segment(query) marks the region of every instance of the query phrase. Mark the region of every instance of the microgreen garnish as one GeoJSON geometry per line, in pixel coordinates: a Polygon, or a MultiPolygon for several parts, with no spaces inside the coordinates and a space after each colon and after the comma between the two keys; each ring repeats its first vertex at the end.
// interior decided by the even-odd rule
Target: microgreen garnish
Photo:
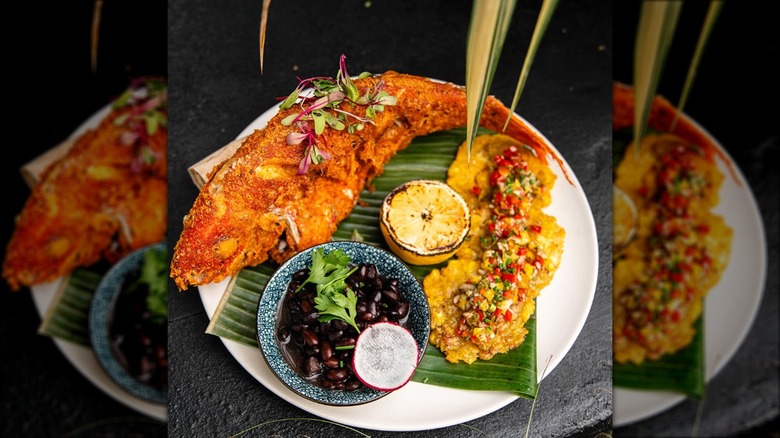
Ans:
{"type": "MultiPolygon", "coordinates": [[[[380,80],[375,87],[366,89],[362,94],[349,75],[346,68],[345,55],[340,56],[340,67],[335,79],[328,77],[314,77],[300,80],[296,89],[281,102],[280,109],[288,109],[296,105],[300,106],[301,112],[285,117],[281,122],[283,126],[294,126],[298,130],[288,135],[286,141],[288,145],[304,144],[304,155],[299,165],[298,174],[306,174],[311,164],[318,164],[330,158],[329,154],[317,146],[317,136],[321,135],[327,127],[339,131],[346,130],[349,134],[364,129],[366,124],[372,124],[378,113],[383,111],[385,106],[397,104],[397,99],[382,89],[384,83],[380,80]],[[351,109],[358,106],[365,106],[365,116],[354,114],[351,109]]],[[[361,79],[372,75],[364,71],[357,79],[361,79]]]]}
{"type": "Polygon", "coordinates": [[[129,108],[129,110],[114,119],[114,123],[118,126],[124,126],[128,129],[120,135],[120,142],[125,145],[133,145],[136,157],[132,165],[133,172],[139,173],[143,165],[151,164],[162,158],[149,147],[149,137],[153,136],[161,127],[167,126],[167,85],[163,78],[144,77],[134,80],[125,92],[116,99],[112,105],[113,109],[129,108]]]}
{"type": "Polygon", "coordinates": [[[326,322],[336,319],[340,319],[349,324],[359,332],[355,319],[357,312],[356,308],[357,298],[354,292],[346,285],[345,281],[358,267],[350,268],[350,257],[343,251],[339,249],[332,251],[326,255],[321,247],[312,251],[312,263],[308,277],[295,292],[297,292],[307,284],[312,283],[316,284],[317,294],[314,300],[315,306],[320,313],[319,321],[326,322]]]}

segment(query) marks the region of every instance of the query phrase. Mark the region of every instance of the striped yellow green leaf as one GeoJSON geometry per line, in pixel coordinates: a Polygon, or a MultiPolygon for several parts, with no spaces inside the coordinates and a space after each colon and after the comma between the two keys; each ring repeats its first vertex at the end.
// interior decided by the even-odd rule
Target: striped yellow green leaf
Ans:
{"type": "Polygon", "coordinates": [[[639,139],[643,138],[649,112],[657,87],[668,51],[671,44],[683,2],[673,1],[651,1],[642,3],[634,51],[634,91],[635,101],[634,138],[639,139]]]}
{"type": "Polygon", "coordinates": [[[680,99],[677,106],[677,112],[671,126],[670,130],[673,130],[683,110],[698,70],[698,67],[708,39],[724,3],[722,0],[715,0],[710,3],[697,43],[686,77],[680,99]]]}
{"type": "MultiPolygon", "coordinates": [[[[540,11],[524,61],[510,108],[514,113],[518,103],[542,38],[548,26],[549,22],[558,3],[558,0],[544,0],[541,7],[540,11]]],[[[504,129],[508,124],[511,118],[507,118],[504,129]]]]}
{"type": "Polygon", "coordinates": [[[492,83],[512,16],[516,2],[512,0],[480,1],[474,0],[468,32],[466,55],[467,130],[467,134],[469,157],[472,143],[476,135],[479,120],[492,83]]]}
{"type": "Polygon", "coordinates": [[[70,275],[63,279],[38,329],[38,333],[86,346],[90,346],[88,323],[90,304],[95,290],[102,277],[102,273],[84,268],[79,268],[72,271],[70,275]]]}
{"type": "MultiPolygon", "coordinates": [[[[467,118],[467,135],[469,155],[483,107],[490,90],[515,7],[516,0],[476,1],[473,5],[467,37],[466,66],[467,118]]],[[[511,105],[513,111],[517,106],[540,43],[559,0],[543,0],[541,8],[523,64],[511,105]]],[[[509,117],[505,124],[509,124],[509,117]]]]}
{"type": "Polygon", "coordinates": [[[613,364],[613,386],[640,390],[669,391],[681,393],[693,398],[701,398],[705,390],[705,372],[704,339],[703,332],[704,328],[703,317],[700,317],[695,324],[696,335],[690,344],[685,348],[673,354],[664,356],[656,360],[649,360],[637,365],[631,363],[621,364],[617,363],[613,364]]]}

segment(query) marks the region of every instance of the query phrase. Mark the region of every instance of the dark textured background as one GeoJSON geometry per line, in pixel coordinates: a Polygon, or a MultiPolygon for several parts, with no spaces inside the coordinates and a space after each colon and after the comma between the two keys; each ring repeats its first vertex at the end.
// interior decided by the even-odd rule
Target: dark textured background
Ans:
{"type": "MultiPolygon", "coordinates": [[[[170,233],[175,237],[197,193],[185,168],[235,138],[241,130],[297,85],[296,76],[335,75],[340,54],[345,53],[351,73],[393,70],[460,83],[464,83],[466,34],[471,8],[471,1],[374,1],[366,8],[363,1],[279,1],[271,3],[264,75],[259,72],[258,35],[261,1],[169,1],[171,137],[170,144],[170,233]]],[[[530,437],[592,436],[609,429],[611,412],[610,243],[611,236],[610,113],[611,38],[610,3],[602,1],[561,2],[543,41],[517,111],[551,140],[572,166],[589,199],[598,228],[601,265],[596,297],[584,328],[570,352],[543,383],[534,411],[530,437]]],[[[279,418],[317,418],[272,394],[243,369],[216,337],[204,334],[208,321],[196,289],[171,295],[170,345],[171,351],[170,436],[225,436],[279,418]]],[[[363,430],[371,436],[523,436],[532,403],[521,399],[494,413],[467,423],[442,429],[404,434],[363,430]]],[[[510,103],[540,2],[519,2],[491,92],[505,102],[510,103]]],[[[336,425],[300,420],[265,425],[253,431],[252,436],[358,436],[336,425]]]]}
{"type": "MultiPolygon", "coordinates": [[[[30,192],[18,172],[20,166],[69,137],[76,128],[127,88],[129,79],[148,74],[159,75],[167,73],[167,24],[165,3],[157,0],[106,0],[103,7],[97,70],[93,75],[90,65],[90,34],[93,0],[79,0],[64,2],[21,2],[4,16],[6,24],[3,28],[3,60],[5,83],[3,89],[5,139],[1,148],[4,191],[0,235],[3,251],[11,235],[15,215],[20,212],[30,192]],[[17,21],[23,26],[12,26],[17,21]]],[[[149,418],[121,404],[94,386],[64,357],[51,339],[36,333],[40,320],[28,288],[11,294],[5,281],[0,281],[0,403],[0,437],[105,436],[166,436],[166,424],[149,418]]]]}
{"type": "MultiPolygon", "coordinates": [[[[701,415],[699,436],[778,436],[778,370],[780,366],[778,351],[778,212],[780,129],[780,112],[776,104],[780,96],[778,60],[778,37],[776,8],[764,5],[755,9],[749,3],[732,1],[725,3],[702,58],[697,77],[684,111],[707,129],[727,150],[745,175],[756,197],[762,217],[766,234],[768,265],[764,294],[756,317],[744,342],[732,359],[709,384],[701,415]]],[[[708,2],[686,2],[683,7],[658,92],[674,102],[678,101],[708,2]]],[[[690,436],[700,403],[687,400],[649,419],[614,430],[614,437],[690,436]]],[[[614,70],[616,79],[631,84],[633,44],[639,9],[638,2],[615,2],[613,9],[614,70]]]]}

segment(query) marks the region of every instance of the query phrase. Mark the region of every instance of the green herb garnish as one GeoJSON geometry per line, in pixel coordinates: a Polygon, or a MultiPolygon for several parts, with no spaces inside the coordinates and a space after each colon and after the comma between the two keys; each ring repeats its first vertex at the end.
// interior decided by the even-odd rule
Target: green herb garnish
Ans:
{"type": "MultiPolygon", "coordinates": [[[[345,130],[349,133],[360,131],[368,124],[372,124],[378,113],[383,111],[386,105],[396,105],[397,99],[382,89],[383,82],[379,82],[373,89],[368,89],[362,94],[352,80],[346,69],[345,54],[340,56],[340,68],[335,79],[326,77],[317,77],[301,80],[295,90],[282,101],[280,109],[289,109],[298,103],[302,110],[283,119],[281,123],[285,126],[294,126],[298,130],[285,137],[288,145],[305,144],[304,156],[299,165],[298,174],[305,174],[311,164],[318,164],[331,157],[317,146],[316,137],[322,134],[326,127],[340,131],[345,130]],[[365,106],[365,116],[359,116],[344,108],[348,106],[365,106]],[[307,88],[312,92],[304,96],[302,92],[307,88]]],[[[358,76],[359,80],[372,75],[365,72],[358,76]]]]}
{"type": "Polygon", "coordinates": [[[167,320],[168,314],[167,273],[167,253],[162,249],[151,249],[145,252],[138,279],[137,279],[133,287],[137,287],[145,285],[148,291],[146,300],[147,308],[152,314],[152,320],[158,323],[164,324],[167,320]]]}
{"type": "Polygon", "coordinates": [[[314,300],[316,309],[320,312],[319,320],[324,323],[338,318],[351,325],[360,333],[355,320],[356,312],[357,298],[355,294],[347,285],[345,281],[358,267],[349,268],[349,264],[351,259],[345,252],[339,249],[332,251],[326,255],[321,247],[312,251],[312,263],[309,275],[304,282],[296,291],[297,292],[307,284],[312,283],[316,284],[317,295],[314,300]]]}

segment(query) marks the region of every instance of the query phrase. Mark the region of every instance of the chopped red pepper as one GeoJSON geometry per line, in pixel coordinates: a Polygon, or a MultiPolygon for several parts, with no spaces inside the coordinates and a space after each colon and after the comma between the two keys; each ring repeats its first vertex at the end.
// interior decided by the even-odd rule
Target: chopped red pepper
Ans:
{"type": "Polygon", "coordinates": [[[511,311],[510,310],[506,310],[503,315],[505,320],[505,321],[510,322],[512,321],[513,315],[511,311]]]}

